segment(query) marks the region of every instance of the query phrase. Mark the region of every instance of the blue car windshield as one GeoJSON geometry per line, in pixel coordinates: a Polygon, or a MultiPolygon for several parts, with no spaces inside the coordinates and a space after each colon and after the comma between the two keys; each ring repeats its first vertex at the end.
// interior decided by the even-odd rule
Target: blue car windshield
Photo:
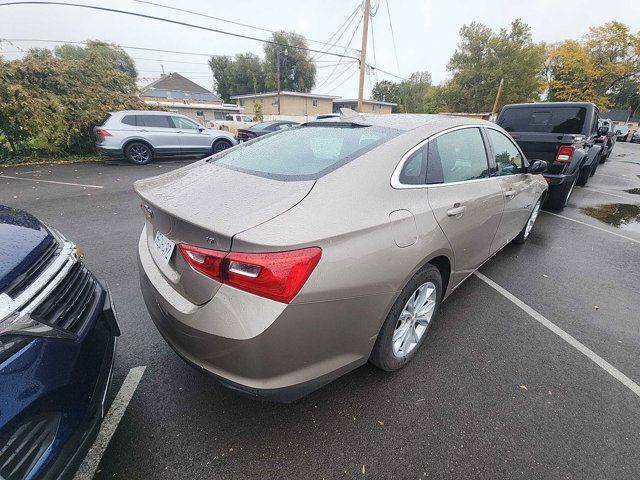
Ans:
{"type": "Polygon", "coordinates": [[[380,127],[349,124],[328,123],[293,127],[243,144],[211,159],[217,164],[232,169],[265,177],[283,180],[302,180],[317,179],[349,162],[398,134],[396,130],[380,127]]]}

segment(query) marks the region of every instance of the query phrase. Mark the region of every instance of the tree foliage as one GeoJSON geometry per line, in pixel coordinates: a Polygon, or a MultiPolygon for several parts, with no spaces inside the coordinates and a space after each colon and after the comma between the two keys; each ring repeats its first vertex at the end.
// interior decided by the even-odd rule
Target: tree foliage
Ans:
{"type": "Polygon", "coordinates": [[[62,59],[84,61],[100,61],[112,65],[117,69],[129,76],[135,82],[138,75],[134,60],[122,49],[112,44],[97,40],[88,40],[85,47],[69,44],[65,44],[55,47],[54,51],[54,55],[62,59]]]}
{"type": "Polygon", "coordinates": [[[259,57],[250,53],[245,54],[237,54],[233,59],[225,56],[214,56],[210,58],[209,64],[214,76],[214,87],[217,93],[225,102],[229,102],[232,95],[238,95],[259,92],[263,92],[265,87],[263,65],[259,57]]]}
{"type": "Polygon", "coordinates": [[[393,112],[410,113],[427,113],[427,100],[436,88],[432,84],[431,76],[427,71],[413,73],[409,79],[398,83],[384,80],[375,84],[371,95],[374,100],[396,103],[398,105],[393,108],[393,112]]]}
{"type": "Polygon", "coordinates": [[[143,107],[134,81],[129,74],[123,72],[113,60],[116,56],[91,54],[72,59],[55,56],[40,49],[31,52],[22,59],[11,61],[0,60],[0,131],[15,153],[25,153],[28,149],[49,153],[83,153],[93,150],[93,141],[91,129],[108,111],[143,107]]]}
{"type": "Polygon", "coordinates": [[[545,58],[545,48],[543,44],[535,43],[532,39],[530,27],[518,19],[512,22],[510,30],[502,28],[497,34],[485,26],[475,22],[463,26],[460,31],[461,41],[446,67],[452,74],[452,78],[445,87],[444,95],[447,106],[452,112],[475,112],[490,111],[493,106],[500,81],[504,77],[504,85],[500,100],[500,105],[538,100],[544,88],[542,74],[545,58]]]}

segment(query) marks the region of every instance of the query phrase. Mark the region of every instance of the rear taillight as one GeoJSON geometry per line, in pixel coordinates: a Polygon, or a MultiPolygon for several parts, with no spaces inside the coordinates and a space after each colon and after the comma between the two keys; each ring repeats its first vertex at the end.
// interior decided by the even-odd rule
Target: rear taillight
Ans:
{"type": "Polygon", "coordinates": [[[290,251],[267,253],[257,253],[225,252],[201,248],[179,243],[179,248],[187,262],[196,270],[221,282],[250,293],[288,304],[297,294],[306,282],[321,258],[322,251],[319,247],[314,247],[290,251]]]}
{"type": "Polygon", "coordinates": [[[101,129],[97,129],[96,132],[97,135],[100,136],[111,136],[111,135],[107,130],[101,129]]]}
{"type": "Polygon", "coordinates": [[[566,163],[570,162],[573,154],[575,150],[575,146],[561,146],[558,150],[555,160],[555,162],[566,163]]]}

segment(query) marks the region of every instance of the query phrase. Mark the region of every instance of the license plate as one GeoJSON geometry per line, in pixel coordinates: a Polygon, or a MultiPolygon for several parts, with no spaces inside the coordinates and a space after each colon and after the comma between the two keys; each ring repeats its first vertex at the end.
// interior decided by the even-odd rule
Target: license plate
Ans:
{"type": "Polygon", "coordinates": [[[154,243],[165,263],[169,263],[172,254],[175,247],[175,243],[170,240],[163,234],[158,230],[154,238],[154,243]]]}

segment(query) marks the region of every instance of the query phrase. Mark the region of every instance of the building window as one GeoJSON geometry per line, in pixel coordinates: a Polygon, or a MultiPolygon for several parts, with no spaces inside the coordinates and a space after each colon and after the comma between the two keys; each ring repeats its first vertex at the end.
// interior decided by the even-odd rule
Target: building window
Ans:
{"type": "Polygon", "coordinates": [[[318,99],[314,98],[313,100],[312,98],[312,106],[314,107],[318,107],[318,99]]]}
{"type": "Polygon", "coordinates": [[[278,106],[278,99],[276,96],[272,101],[272,106],[278,106]]]}
{"type": "Polygon", "coordinates": [[[204,112],[202,111],[198,111],[197,110],[196,115],[200,117],[204,117],[204,112]]]}
{"type": "Polygon", "coordinates": [[[239,101],[239,106],[244,107],[245,105],[245,100],[241,99],[239,101]]]}

